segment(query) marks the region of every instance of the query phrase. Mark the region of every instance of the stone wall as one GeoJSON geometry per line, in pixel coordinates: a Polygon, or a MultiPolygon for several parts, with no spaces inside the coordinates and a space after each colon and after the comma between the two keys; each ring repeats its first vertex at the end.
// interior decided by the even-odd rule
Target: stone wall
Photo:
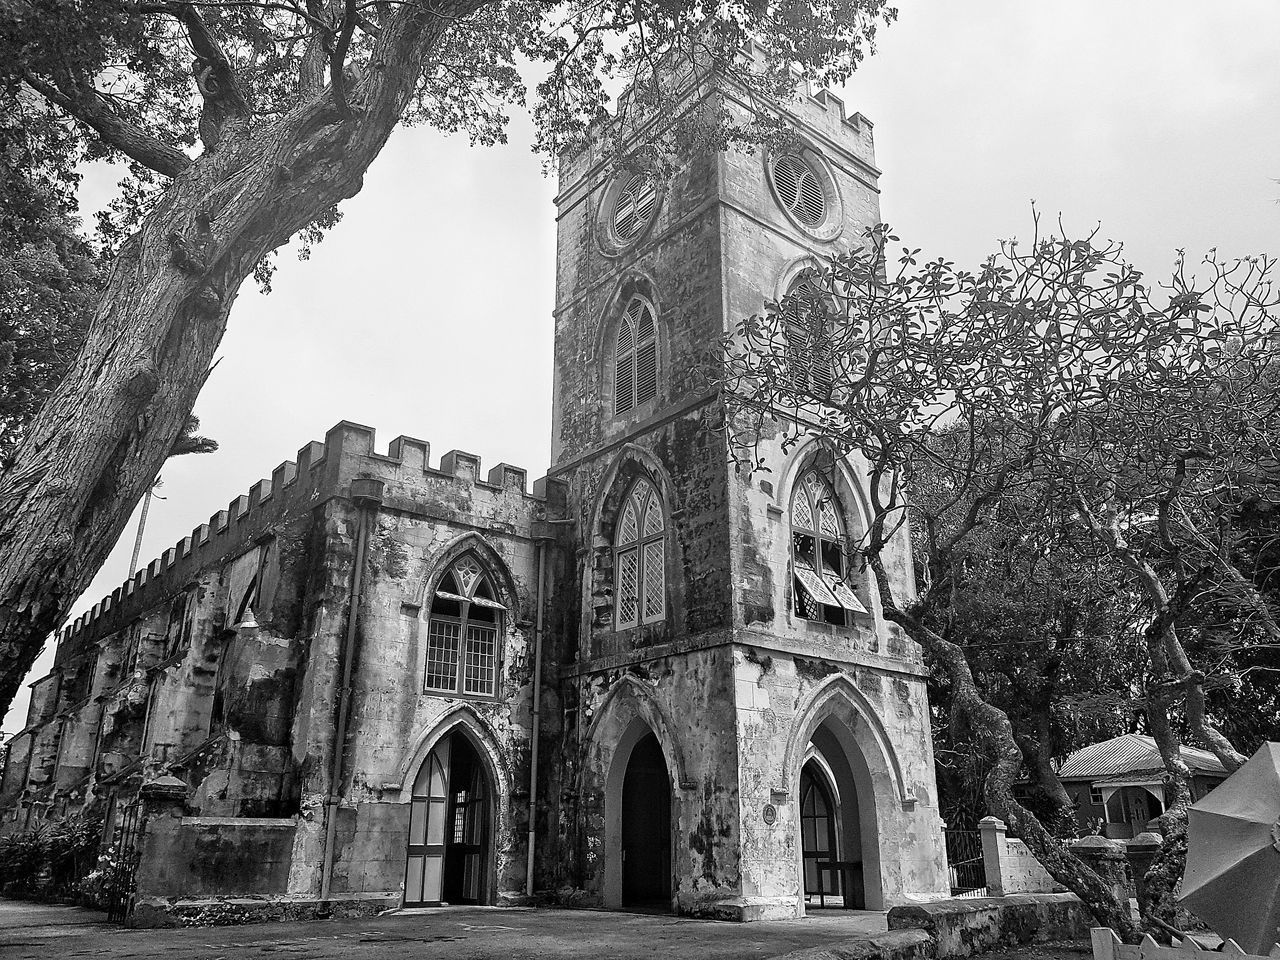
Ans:
{"type": "Polygon", "coordinates": [[[1051,877],[1022,840],[1007,836],[1007,826],[995,817],[987,817],[979,822],[988,894],[995,896],[1022,893],[1040,893],[1061,892],[1065,889],[1051,877]]]}
{"type": "Polygon", "coordinates": [[[894,907],[888,913],[889,930],[923,929],[935,939],[935,956],[941,960],[973,956],[1002,944],[1050,940],[1087,940],[1093,921],[1091,915],[1078,898],[1068,893],[1021,894],[991,899],[953,899],[894,907]]]}
{"type": "Polygon", "coordinates": [[[196,898],[213,895],[284,894],[287,890],[296,823],[291,819],[160,816],[151,817],[147,825],[137,877],[137,896],[196,898]]]}

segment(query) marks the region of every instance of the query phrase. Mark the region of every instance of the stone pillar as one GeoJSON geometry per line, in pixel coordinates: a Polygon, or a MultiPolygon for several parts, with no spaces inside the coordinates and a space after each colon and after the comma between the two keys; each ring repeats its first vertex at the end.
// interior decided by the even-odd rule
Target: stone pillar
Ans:
{"type": "Polygon", "coordinates": [[[1143,832],[1128,841],[1125,850],[1133,879],[1135,894],[1140,905],[1145,902],[1145,876],[1151,865],[1163,842],[1162,835],[1152,832],[1143,832]]]}
{"type": "Polygon", "coordinates": [[[979,821],[985,875],[988,895],[993,896],[1004,896],[1004,888],[1002,866],[1002,856],[1006,848],[1007,825],[997,818],[989,816],[979,821]]]}
{"type": "Polygon", "coordinates": [[[1100,836],[1089,836],[1071,842],[1069,846],[1072,852],[1103,879],[1121,902],[1127,901],[1132,894],[1127,875],[1125,854],[1121,845],[1110,839],[1100,836]]]}

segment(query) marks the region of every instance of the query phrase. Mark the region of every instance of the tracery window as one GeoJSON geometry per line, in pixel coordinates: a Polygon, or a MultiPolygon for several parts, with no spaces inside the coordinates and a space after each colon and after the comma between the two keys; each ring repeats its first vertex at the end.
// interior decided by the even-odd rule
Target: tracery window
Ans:
{"type": "Polygon", "coordinates": [[[615,530],[615,615],[617,628],[622,629],[665,620],[665,525],[662,502],[653,483],[641,477],[631,487],[624,501],[615,530]]]}
{"type": "Polygon", "coordinates": [[[473,554],[467,554],[454,563],[441,579],[431,602],[424,684],[424,691],[468,696],[491,697],[497,693],[498,644],[502,629],[502,618],[506,608],[498,599],[492,580],[473,554]]]}
{"type": "Polygon", "coordinates": [[[833,490],[816,470],[809,470],[796,485],[791,502],[792,558],[795,613],[804,619],[842,625],[847,624],[851,612],[867,612],[849,584],[844,544],[844,526],[833,490]]]}
{"type": "Polygon", "coordinates": [[[793,298],[782,316],[785,327],[787,369],[793,386],[803,392],[810,392],[824,396],[830,392],[834,379],[834,369],[827,299],[823,293],[819,277],[807,270],[792,282],[787,291],[787,298],[793,298]]]}
{"type": "Polygon", "coordinates": [[[629,303],[618,325],[615,346],[614,415],[626,412],[653,399],[657,392],[657,334],[653,308],[643,297],[634,297],[629,303]]]}

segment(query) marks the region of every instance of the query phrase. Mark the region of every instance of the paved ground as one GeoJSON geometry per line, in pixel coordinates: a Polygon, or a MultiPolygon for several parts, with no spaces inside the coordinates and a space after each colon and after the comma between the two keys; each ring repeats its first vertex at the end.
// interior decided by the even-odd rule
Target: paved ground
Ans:
{"type": "Polygon", "coordinates": [[[103,914],[78,908],[43,905],[0,899],[0,957],[4,960],[69,960],[74,957],[197,960],[300,957],[363,960],[526,960],[533,958],[585,958],[687,960],[764,960],[796,950],[881,933],[886,927],[883,913],[830,911],[801,920],[736,924],[614,912],[456,907],[407,911],[375,919],[260,924],[247,926],[165,930],[126,930],[103,922],[103,914]]]}

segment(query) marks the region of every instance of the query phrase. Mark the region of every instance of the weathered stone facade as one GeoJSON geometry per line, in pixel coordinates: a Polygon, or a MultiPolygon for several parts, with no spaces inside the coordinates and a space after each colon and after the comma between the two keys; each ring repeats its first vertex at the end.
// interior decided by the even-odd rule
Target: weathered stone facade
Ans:
{"type": "MultiPolygon", "coordinates": [[[[612,907],[657,900],[683,913],[739,919],[800,916],[819,890],[874,908],[948,895],[920,650],[880,616],[876,592],[850,561],[865,514],[866,467],[856,458],[829,464],[811,447],[762,438],[768,474],[737,470],[723,427],[729,412],[708,378],[706,355],[738,321],[784,293],[818,258],[848,248],[879,215],[871,124],[822,93],[803,97],[786,112],[810,172],[808,210],[767,151],[687,155],[671,175],[641,186],[598,141],[560,161],[552,471],[528,493],[524,471],[501,463],[481,479],[478,458],[453,450],[432,468],[427,443],[401,436],[381,455],[368,428],[341,423],[62,632],[54,672],[34,685],[28,726],[13,742],[0,791],[0,831],[86,807],[105,814],[108,835],[129,809],[144,811],[138,897],[273,896],[330,900],[511,902],[530,893],[612,907]],[[829,491],[796,507],[800,489],[829,491]]],[[[722,87],[703,85],[688,109],[748,110],[722,87]]],[[[906,583],[913,576],[905,531],[888,568],[906,583]]],[[[659,137],[670,118],[655,118],[635,139],[659,137]]]]}

